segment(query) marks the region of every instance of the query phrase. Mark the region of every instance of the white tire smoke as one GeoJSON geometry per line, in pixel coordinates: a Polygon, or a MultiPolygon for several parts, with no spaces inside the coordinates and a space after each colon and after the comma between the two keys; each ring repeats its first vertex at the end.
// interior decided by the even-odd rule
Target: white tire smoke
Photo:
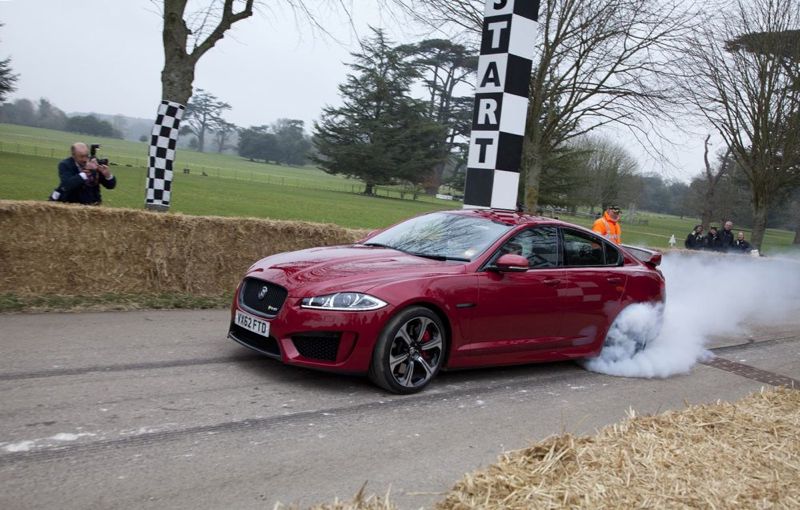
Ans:
{"type": "Polygon", "coordinates": [[[666,280],[667,301],[665,307],[650,305],[635,305],[627,307],[615,321],[607,336],[604,348],[599,356],[582,362],[585,369],[611,375],[631,377],[662,378],[688,372],[699,361],[713,356],[706,347],[710,338],[715,335],[740,334],[746,323],[751,325],[768,324],[800,310],[800,262],[789,259],[774,259],[683,253],[669,253],[664,256],[661,268],[666,280]],[[637,344],[647,341],[646,349],[637,351],[637,344]]]}

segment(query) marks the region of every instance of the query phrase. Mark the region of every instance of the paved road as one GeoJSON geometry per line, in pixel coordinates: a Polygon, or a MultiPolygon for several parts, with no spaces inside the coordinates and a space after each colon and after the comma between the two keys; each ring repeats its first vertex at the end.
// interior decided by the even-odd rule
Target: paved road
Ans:
{"type": "Polygon", "coordinates": [[[585,434],[622,418],[631,406],[640,414],[681,407],[685,404],[736,399],[765,385],[758,379],[766,376],[800,379],[800,320],[715,340],[718,354],[734,365],[697,365],[690,374],[663,380],[626,379],[588,373],[571,362],[441,374],[426,392],[408,397],[389,396],[362,379],[314,372],[285,366],[256,355],[225,339],[227,311],[155,311],[116,313],[0,315],[0,509],[59,508],[273,508],[276,502],[306,505],[350,497],[367,481],[367,492],[385,493],[390,487],[393,499],[404,508],[428,507],[464,473],[493,462],[500,453],[563,431],[585,434]],[[762,371],[731,372],[736,368],[754,367],[762,371]]]}

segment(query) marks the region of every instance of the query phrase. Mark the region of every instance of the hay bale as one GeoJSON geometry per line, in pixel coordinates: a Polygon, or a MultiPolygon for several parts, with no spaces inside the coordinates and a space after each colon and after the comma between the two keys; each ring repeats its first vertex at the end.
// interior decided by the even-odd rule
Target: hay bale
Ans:
{"type": "MultiPolygon", "coordinates": [[[[550,437],[527,448],[503,454],[496,464],[464,476],[436,505],[437,510],[563,508],[617,509],[622,508],[715,508],[722,509],[759,508],[800,509],[800,390],[782,388],[754,393],[734,403],[723,402],[693,406],[652,416],[638,417],[631,411],[627,420],[609,426],[590,437],[578,437],[568,434],[550,437]]],[[[396,508],[388,492],[383,498],[373,495],[365,496],[363,487],[352,500],[310,507],[314,510],[375,510],[396,508]]],[[[298,509],[277,504],[276,508],[298,509]]]]}
{"type": "Polygon", "coordinates": [[[634,417],[602,429],[595,437],[577,437],[567,434],[549,438],[528,448],[504,454],[494,466],[464,476],[437,506],[438,510],[533,508],[775,508],[800,508],[800,392],[788,388],[754,394],[738,402],[694,406],[656,416],[634,417]]]}
{"type": "Polygon", "coordinates": [[[232,290],[244,272],[254,261],[271,254],[317,246],[349,243],[363,236],[365,231],[346,229],[335,225],[273,220],[192,216],[116,208],[93,207],[45,202],[0,201],[0,292],[22,295],[95,295],[109,293],[187,293],[199,295],[219,295],[232,290]]]}

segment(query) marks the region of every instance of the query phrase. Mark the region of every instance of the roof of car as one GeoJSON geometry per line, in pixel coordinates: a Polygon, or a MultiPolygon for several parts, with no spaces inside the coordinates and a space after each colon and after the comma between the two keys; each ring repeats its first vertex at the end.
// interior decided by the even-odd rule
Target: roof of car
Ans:
{"type": "Polygon", "coordinates": [[[467,215],[478,215],[490,220],[511,225],[516,225],[530,223],[555,223],[560,224],[565,223],[558,220],[544,217],[531,215],[509,210],[493,209],[463,209],[459,210],[451,210],[446,212],[467,215]]]}

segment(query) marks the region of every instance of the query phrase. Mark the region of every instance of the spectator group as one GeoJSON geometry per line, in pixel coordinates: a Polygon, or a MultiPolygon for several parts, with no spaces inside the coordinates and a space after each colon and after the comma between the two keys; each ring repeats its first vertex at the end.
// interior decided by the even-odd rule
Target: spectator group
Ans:
{"type": "Polygon", "coordinates": [[[749,254],[753,247],[744,239],[744,233],[740,231],[735,237],[732,230],[733,224],[731,221],[726,221],[722,230],[718,230],[715,226],[710,226],[708,234],[704,234],[704,229],[702,225],[697,225],[687,237],[684,244],[687,249],[749,254]]]}

